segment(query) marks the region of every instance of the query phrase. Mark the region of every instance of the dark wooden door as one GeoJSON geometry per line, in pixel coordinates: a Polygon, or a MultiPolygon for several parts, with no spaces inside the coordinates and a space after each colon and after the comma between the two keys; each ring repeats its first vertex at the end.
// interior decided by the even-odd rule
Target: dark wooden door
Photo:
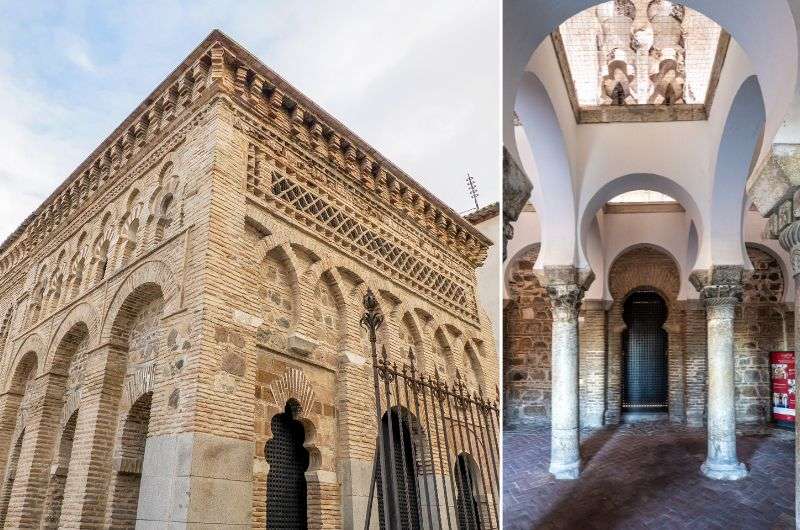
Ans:
{"type": "Polygon", "coordinates": [[[623,362],[623,410],[627,412],[667,412],[668,402],[668,392],[667,333],[662,327],[667,317],[667,307],[661,296],[654,292],[637,292],[630,295],[624,305],[624,319],[628,327],[623,336],[624,357],[623,362]]]}

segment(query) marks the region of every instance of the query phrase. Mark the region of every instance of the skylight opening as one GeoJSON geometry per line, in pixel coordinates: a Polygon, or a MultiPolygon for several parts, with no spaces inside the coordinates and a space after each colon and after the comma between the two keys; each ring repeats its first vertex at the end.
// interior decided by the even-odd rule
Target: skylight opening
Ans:
{"type": "Polygon", "coordinates": [[[654,191],[648,190],[634,190],[616,196],[607,202],[611,204],[638,203],[640,204],[645,203],[655,204],[670,203],[674,203],[677,201],[668,195],[654,191]]]}
{"type": "Polygon", "coordinates": [[[648,121],[639,115],[633,119],[627,112],[638,107],[652,107],[660,116],[653,121],[705,119],[713,94],[730,37],[714,21],[694,10],[666,0],[612,0],[582,11],[561,24],[553,36],[553,41],[579,122],[648,121]],[[579,116],[580,111],[603,112],[599,115],[579,116]],[[612,112],[614,108],[621,109],[615,117],[612,112]]]}

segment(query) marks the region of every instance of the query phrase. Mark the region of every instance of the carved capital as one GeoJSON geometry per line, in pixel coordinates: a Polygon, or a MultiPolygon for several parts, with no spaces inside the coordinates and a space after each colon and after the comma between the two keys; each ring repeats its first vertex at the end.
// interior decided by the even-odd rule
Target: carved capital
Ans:
{"type": "Polygon", "coordinates": [[[783,249],[790,253],[792,273],[796,278],[800,271],[800,220],[791,223],[781,230],[778,239],[783,249]]]}
{"type": "Polygon", "coordinates": [[[572,266],[549,266],[536,273],[540,282],[546,289],[551,301],[552,315],[554,321],[567,322],[577,321],[580,305],[586,290],[594,278],[594,273],[588,269],[578,269],[572,266]]]}
{"type": "MultiPolygon", "coordinates": [[[[690,281],[698,291],[707,309],[716,308],[730,308],[724,312],[730,312],[732,317],[733,307],[742,301],[742,278],[743,268],[738,265],[719,265],[707,270],[698,270],[691,272],[690,281]]],[[[715,311],[720,313],[722,310],[715,311]]]]}
{"type": "Polygon", "coordinates": [[[581,286],[575,284],[550,285],[546,289],[551,301],[552,315],[553,321],[560,322],[571,322],[577,320],[581,302],[585,292],[581,286]]]}

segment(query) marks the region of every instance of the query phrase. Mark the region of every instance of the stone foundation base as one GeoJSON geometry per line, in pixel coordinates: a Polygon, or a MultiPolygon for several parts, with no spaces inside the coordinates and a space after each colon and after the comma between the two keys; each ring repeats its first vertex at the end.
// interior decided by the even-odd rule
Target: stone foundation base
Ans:
{"type": "Polygon", "coordinates": [[[549,472],[554,475],[555,478],[559,480],[573,480],[578,478],[580,473],[580,461],[576,461],[568,464],[554,463],[550,463],[549,472]]]}
{"type": "Polygon", "coordinates": [[[744,463],[726,464],[716,464],[706,461],[701,466],[701,471],[704,476],[716,480],[724,480],[733,481],[741,479],[747,476],[748,471],[744,463]]]}

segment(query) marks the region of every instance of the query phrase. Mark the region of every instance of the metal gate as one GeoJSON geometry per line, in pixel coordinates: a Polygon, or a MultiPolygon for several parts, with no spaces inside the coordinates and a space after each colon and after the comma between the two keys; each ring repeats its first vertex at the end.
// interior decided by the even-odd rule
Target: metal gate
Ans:
{"type": "Polygon", "coordinates": [[[267,478],[267,528],[272,529],[297,530],[307,528],[307,486],[304,474],[309,465],[309,453],[303,446],[305,435],[303,425],[294,418],[291,400],[286,405],[285,412],[274,416],[271,423],[273,437],[266,445],[266,458],[270,466],[267,478]]]}
{"type": "Polygon", "coordinates": [[[369,529],[376,511],[380,529],[402,530],[411,529],[499,529],[499,449],[498,440],[499,408],[497,400],[486,399],[481,390],[470,392],[458,371],[454,382],[445,382],[436,372],[433,376],[418,372],[413,351],[408,351],[408,361],[401,364],[389,361],[385,348],[378,354],[375,334],[383,322],[377,300],[369,289],[363,299],[365,311],[360,323],[367,329],[371,343],[376,414],[376,421],[379,425],[370,491],[364,528],[369,529]]]}
{"type": "Polygon", "coordinates": [[[667,411],[668,401],[667,333],[662,327],[667,317],[667,307],[661,296],[654,292],[637,292],[630,295],[625,303],[623,317],[628,327],[623,336],[624,359],[623,366],[623,410],[630,412],[660,412],[667,411]]]}

